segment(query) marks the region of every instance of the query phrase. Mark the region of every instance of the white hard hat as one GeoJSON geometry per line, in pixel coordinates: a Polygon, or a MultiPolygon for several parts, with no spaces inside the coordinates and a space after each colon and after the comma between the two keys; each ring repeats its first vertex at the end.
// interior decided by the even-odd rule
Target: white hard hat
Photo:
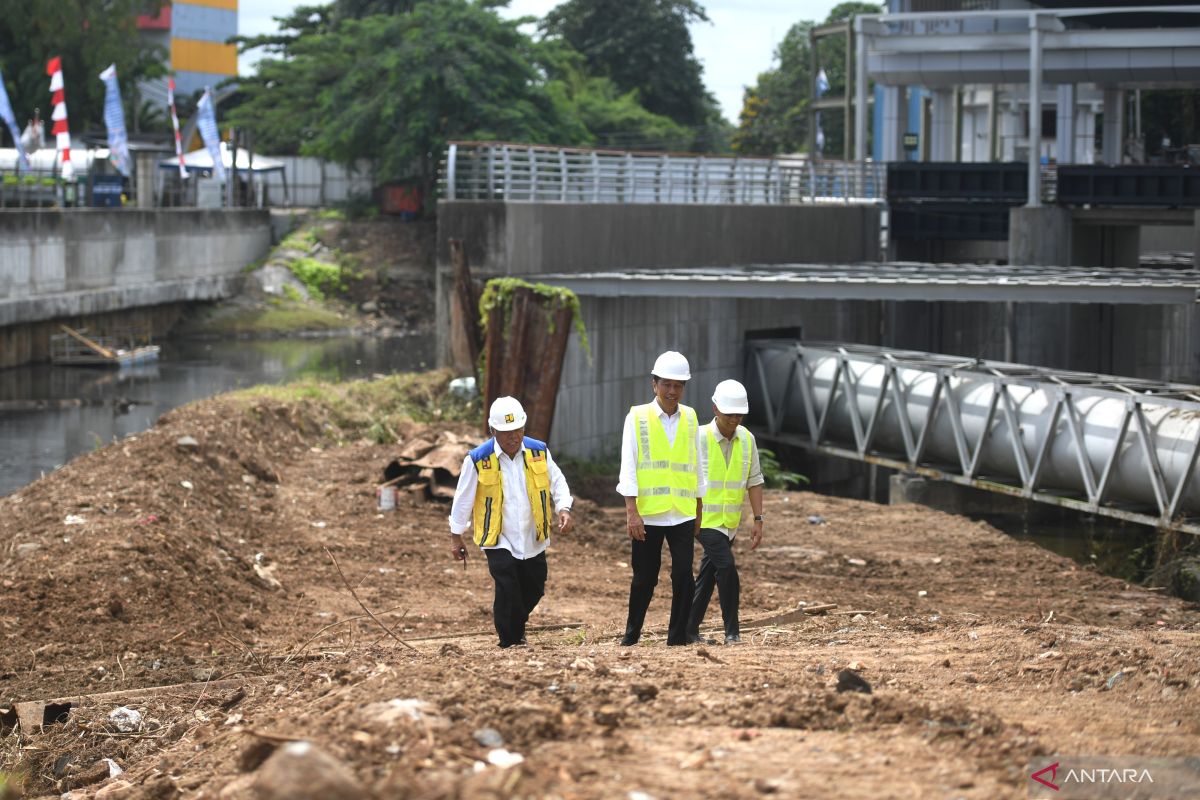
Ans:
{"type": "Polygon", "coordinates": [[[712,400],[721,414],[744,414],[748,412],[748,399],[746,389],[740,382],[731,379],[722,381],[716,386],[712,400]]]}
{"type": "Polygon", "coordinates": [[[526,424],[527,416],[520,402],[512,397],[498,397],[491,405],[488,420],[490,427],[498,431],[511,431],[521,428],[526,424]]]}
{"type": "Polygon", "coordinates": [[[681,353],[674,351],[667,351],[658,356],[652,370],[652,375],[662,379],[686,381],[691,379],[689,362],[681,353]]]}

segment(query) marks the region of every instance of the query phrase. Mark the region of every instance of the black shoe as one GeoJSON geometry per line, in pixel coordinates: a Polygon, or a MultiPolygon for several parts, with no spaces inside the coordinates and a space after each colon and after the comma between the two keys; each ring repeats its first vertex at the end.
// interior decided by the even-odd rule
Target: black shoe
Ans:
{"type": "Polygon", "coordinates": [[[724,638],[724,645],[733,645],[742,644],[743,642],[739,634],[726,634],[724,638]]]}
{"type": "Polygon", "coordinates": [[[637,645],[641,636],[629,634],[627,632],[619,642],[620,646],[625,646],[625,647],[637,645]]]}
{"type": "Polygon", "coordinates": [[[716,645],[717,643],[713,637],[703,636],[698,635],[689,635],[687,641],[688,644],[693,644],[716,645]]]}

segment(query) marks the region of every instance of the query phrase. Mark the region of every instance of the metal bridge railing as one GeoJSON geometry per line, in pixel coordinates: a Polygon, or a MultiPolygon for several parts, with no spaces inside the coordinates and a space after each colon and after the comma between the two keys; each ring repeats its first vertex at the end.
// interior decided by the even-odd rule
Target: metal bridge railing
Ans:
{"type": "Polygon", "coordinates": [[[441,198],[448,200],[480,200],[590,203],[771,204],[882,202],[886,187],[886,168],[884,164],[780,158],[748,158],[578,149],[489,142],[451,142],[440,172],[441,198]]]}
{"type": "Polygon", "coordinates": [[[747,386],[751,389],[751,409],[762,409],[767,437],[799,445],[815,452],[860,460],[937,479],[1162,528],[1200,535],[1200,477],[1196,470],[1200,446],[1200,388],[864,346],[771,340],[748,342],[747,386]]]}

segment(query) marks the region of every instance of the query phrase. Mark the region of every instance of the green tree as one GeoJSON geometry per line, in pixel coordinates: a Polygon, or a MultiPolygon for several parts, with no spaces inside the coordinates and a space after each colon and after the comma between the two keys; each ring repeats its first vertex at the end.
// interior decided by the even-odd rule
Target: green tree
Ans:
{"type": "Polygon", "coordinates": [[[574,120],[573,130],[582,131],[569,144],[636,149],[685,150],[692,144],[692,132],[667,117],[650,112],[640,104],[636,89],[623,93],[610,79],[587,74],[584,58],[562,40],[554,38],[541,41],[538,50],[538,67],[548,78],[547,89],[564,118],[574,120]]]}
{"type": "Polygon", "coordinates": [[[697,0],[568,0],[552,10],[541,23],[546,36],[560,38],[583,56],[586,73],[611,80],[620,97],[635,91],[638,103],[651,113],[668,118],[692,132],[691,147],[710,150],[718,146],[723,128],[716,99],[704,88],[701,65],[695,57],[688,23],[708,20],[703,8],[697,0]]]}
{"type": "MultiPolygon", "coordinates": [[[[755,85],[746,89],[738,128],[733,137],[733,148],[740,153],[768,154],[807,151],[809,144],[809,104],[813,95],[814,79],[809,36],[815,22],[801,21],[792,26],[776,49],[773,67],[759,75],[755,85]]],[[[842,37],[828,37],[819,42],[819,67],[824,69],[830,88],[827,95],[837,96],[846,92],[846,40],[842,37]]],[[[843,117],[838,111],[828,111],[822,115],[822,129],[825,135],[825,153],[840,158],[845,135],[843,117]]],[[[860,2],[844,2],[833,8],[822,25],[849,21],[859,14],[880,13],[881,7],[876,4],[860,2]]]]}
{"type": "Polygon", "coordinates": [[[362,157],[375,159],[379,180],[418,176],[430,190],[447,140],[459,138],[569,143],[586,137],[586,131],[547,92],[543,74],[536,69],[536,44],[518,29],[519,22],[501,20],[486,1],[442,0],[417,3],[404,13],[340,19],[318,13],[286,22],[309,27],[278,39],[275,57],[260,62],[257,75],[243,87],[243,102],[227,115],[231,123],[252,129],[260,148],[288,139],[299,142],[299,152],[349,164],[362,157]]]}
{"type": "Polygon", "coordinates": [[[27,0],[0,13],[0,65],[19,124],[33,116],[34,108],[40,109],[50,135],[50,80],[44,71],[50,57],[61,56],[70,128],[74,135],[103,126],[104,87],[98,74],[111,64],[116,63],[128,125],[133,129],[135,121],[144,117],[134,85],[139,79],[165,76],[165,50],[142,43],[137,27],[138,14],[157,14],[162,0],[27,0]]]}
{"type": "Polygon", "coordinates": [[[793,152],[807,149],[808,128],[808,105],[812,84],[809,36],[813,23],[805,21],[793,25],[776,48],[774,56],[775,66],[759,75],[754,86],[746,88],[738,128],[733,137],[733,150],[744,154],[775,154],[793,152]]]}

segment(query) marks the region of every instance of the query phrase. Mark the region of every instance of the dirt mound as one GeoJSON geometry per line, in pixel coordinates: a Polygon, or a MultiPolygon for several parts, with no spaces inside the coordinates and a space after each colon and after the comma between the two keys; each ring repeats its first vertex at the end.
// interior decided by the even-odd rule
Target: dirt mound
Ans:
{"type": "MultiPolygon", "coordinates": [[[[4,701],[101,691],[119,681],[162,683],[207,679],[227,673],[257,641],[259,622],[287,600],[274,573],[280,544],[292,538],[277,517],[279,472],[324,441],[328,413],[314,404],[217,400],[189,405],[165,414],[153,429],[83,457],[4,500],[0,537],[6,557],[3,629],[5,638],[23,646],[6,648],[0,660],[4,701]],[[115,652],[117,672],[108,660],[115,652]]],[[[423,432],[425,426],[409,426],[411,436],[423,432]]]]}
{"type": "MultiPolygon", "coordinates": [[[[393,513],[377,510],[376,483],[407,442],[471,434],[465,423],[405,424],[365,408],[367,387],[351,387],[340,404],[310,399],[220,398],[176,409],[152,430],[92,453],[0,502],[0,769],[34,796],[248,799],[297,791],[287,777],[310,770],[325,796],[446,798],[651,796],[656,797],[1025,797],[1026,764],[1046,753],[1185,755],[1200,748],[1200,611],[1186,603],[1110,579],[972,521],[911,506],[888,507],[803,493],[767,492],[767,531],[759,551],[735,544],[742,580],[743,646],[665,648],[668,582],[659,585],[642,646],[618,648],[629,587],[629,548],[622,509],[577,501],[577,533],[553,542],[546,596],[532,618],[531,647],[500,651],[491,628],[492,585],[481,553],[460,566],[448,554],[447,502],[403,492],[393,513]],[[838,692],[838,675],[848,669],[863,677],[873,693],[838,692]],[[139,721],[123,731],[112,715],[121,706],[136,711],[139,721]],[[374,444],[381,429],[401,443],[374,444]]],[[[707,621],[719,622],[715,597],[707,621]]]]}

